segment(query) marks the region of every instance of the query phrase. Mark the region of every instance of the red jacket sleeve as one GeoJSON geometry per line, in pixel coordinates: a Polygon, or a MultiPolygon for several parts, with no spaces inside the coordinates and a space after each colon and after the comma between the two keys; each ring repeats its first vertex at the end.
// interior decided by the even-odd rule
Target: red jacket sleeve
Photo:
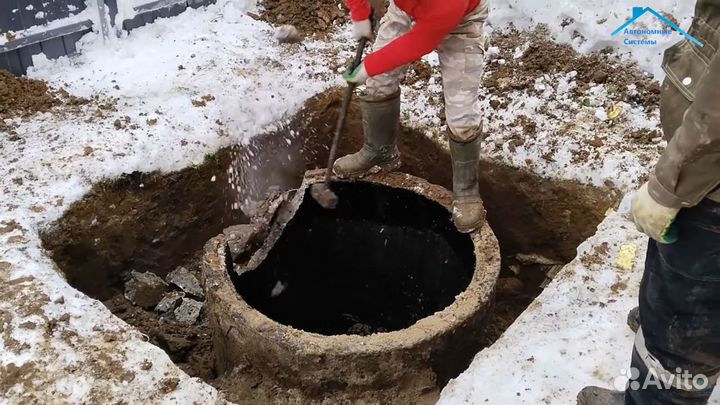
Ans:
{"type": "Polygon", "coordinates": [[[345,5],[349,8],[352,21],[360,21],[365,20],[369,18],[371,14],[371,8],[367,0],[345,0],[345,5]]]}
{"type": "Polygon", "coordinates": [[[446,1],[427,1],[422,4],[423,9],[415,9],[415,25],[409,32],[393,41],[383,48],[367,57],[364,62],[366,70],[369,76],[375,76],[392,70],[417,60],[435,50],[451,31],[455,29],[464,17],[469,3],[461,0],[448,0],[446,1]]]}

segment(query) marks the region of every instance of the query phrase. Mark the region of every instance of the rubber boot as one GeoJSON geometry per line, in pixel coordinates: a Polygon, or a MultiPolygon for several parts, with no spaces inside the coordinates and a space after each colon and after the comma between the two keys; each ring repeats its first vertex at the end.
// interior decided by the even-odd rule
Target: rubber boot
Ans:
{"type": "Polygon", "coordinates": [[[589,386],[582,389],[577,397],[577,405],[625,405],[625,393],[621,391],[615,391],[603,388],[593,386],[589,386]]]}
{"type": "Polygon", "coordinates": [[[393,171],[400,167],[401,162],[399,151],[396,145],[396,136],[399,129],[400,109],[400,92],[387,99],[379,101],[369,101],[361,99],[360,103],[365,140],[364,146],[357,152],[338,159],[333,166],[333,173],[340,178],[359,178],[383,171],[393,171]]]}
{"type": "Polygon", "coordinates": [[[485,218],[486,212],[479,191],[479,169],[480,147],[481,138],[480,131],[469,141],[460,141],[454,138],[448,129],[453,173],[453,187],[454,199],[452,212],[455,225],[460,232],[469,233],[479,228],[485,218]]]}

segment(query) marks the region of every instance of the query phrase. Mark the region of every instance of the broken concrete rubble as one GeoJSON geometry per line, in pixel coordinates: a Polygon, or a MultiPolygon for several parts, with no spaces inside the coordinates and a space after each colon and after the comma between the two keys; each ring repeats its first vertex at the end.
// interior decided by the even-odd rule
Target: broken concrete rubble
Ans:
{"type": "Polygon", "coordinates": [[[156,312],[165,313],[174,310],[181,302],[184,297],[185,296],[183,292],[176,291],[172,291],[164,295],[159,303],[156,305],[155,310],[156,312]]]}
{"type": "Polygon", "coordinates": [[[186,293],[199,298],[204,298],[204,291],[198,280],[187,268],[180,266],[168,274],[166,278],[167,282],[176,286],[186,293]]]}
{"type": "Polygon", "coordinates": [[[189,325],[195,323],[200,314],[200,312],[204,304],[201,302],[193,299],[187,298],[183,298],[181,304],[174,311],[175,318],[178,323],[189,325]]]}
{"type": "Polygon", "coordinates": [[[265,235],[263,234],[261,225],[256,224],[243,224],[229,227],[223,231],[226,236],[227,234],[227,245],[234,261],[242,261],[239,257],[255,249],[259,246],[265,235]]]}
{"type": "Polygon", "coordinates": [[[125,298],[134,304],[141,307],[148,308],[156,306],[161,300],[169,285],[155,274],[150,272],[141,273],[133,270],[131,273],[131,278],[125,285],[125,298]]]}

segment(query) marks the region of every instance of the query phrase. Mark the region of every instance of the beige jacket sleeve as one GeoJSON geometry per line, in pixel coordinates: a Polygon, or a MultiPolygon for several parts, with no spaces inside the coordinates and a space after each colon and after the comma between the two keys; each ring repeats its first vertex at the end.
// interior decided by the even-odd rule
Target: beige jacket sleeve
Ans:
{"type": "Polygon", "coordinates": [[[650,180],[649,189],[651,196],[664,206],[675,208],[695,206],[720,184],[720,57],[717,53],[711,61],[706,73],[696,87],[695,100],[685,114],[682,123],[670,141],[666,150],[660,159],[650,180]]]}

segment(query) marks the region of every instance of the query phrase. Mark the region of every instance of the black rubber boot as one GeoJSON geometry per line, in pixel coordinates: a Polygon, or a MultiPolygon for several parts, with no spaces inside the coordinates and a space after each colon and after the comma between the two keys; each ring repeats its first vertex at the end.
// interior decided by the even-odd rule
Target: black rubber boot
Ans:
{"type": "Polygon", "coordinates": [[[400,107],[400,92],[396,95],[381,101],[369,101],[361,99],[359,104],[361,109],[365,139],[364,145],[360,151],[340,158],[333,164],[333,173],[340,178],[360,178],[375,173],[386,171],[394,171],[401,166],[400,155],[396,143],[396,136],[399,129],[400,107]]]}
{"type": "Polygon", "coordinates": [[[479,166],[481,137],[479,130],[475,137],[469,141],[463,142],[453,139],[452,133],[449,140],[453,172],[453,187],[454,199],[452,212],[455,225],[460,232],[467,233],[474,231],[481,225],[485,218],[486,214],[479,190],[479,166]]]}

